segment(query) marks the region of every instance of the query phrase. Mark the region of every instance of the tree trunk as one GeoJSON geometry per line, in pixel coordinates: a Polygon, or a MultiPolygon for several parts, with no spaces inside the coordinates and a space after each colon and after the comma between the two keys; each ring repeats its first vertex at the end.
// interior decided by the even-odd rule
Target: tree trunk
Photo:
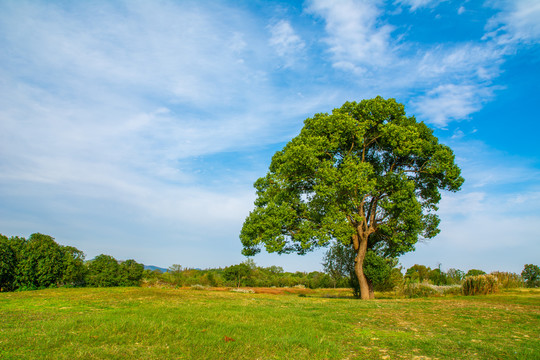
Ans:
{"type": "Polygon", "coordinates": [[[358,236],[358,245],[357,254],[355,258],[355,272],[357,276],[359,282],[361,299],[364,300],[374,299],[374,293],[371,284],[365,275],[363,269],[363,265],[365,257],[367,250],[367,236],[358,236]]]}

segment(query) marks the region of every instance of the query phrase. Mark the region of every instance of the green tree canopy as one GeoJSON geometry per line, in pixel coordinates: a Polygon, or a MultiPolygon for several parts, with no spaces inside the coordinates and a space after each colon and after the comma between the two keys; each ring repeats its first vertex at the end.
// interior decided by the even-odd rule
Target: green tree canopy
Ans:
{"type": "Polygon", "coordinates": [[[62,246],[61,249],[63,253],[63,265],[64,269],[63,274],[62,281],[64,285],[75,286],[83,286],[85,283],[85,277],[87,270],[86,266],[84,264],[84,260],[85,256],[83,252],[74,247],[70,246],[62,246]]]}
{"type": "Polygon", "coordinates": [[[117,260],[110,255],[100,254],[88,263],[88,285],[96,287],[108,287],[119,286],[121,282],[120,266],[117,260]]]}
{"type": "Polygon", "coordinates": [[[64,271],[64,253],[60,245],[55,242],[53,237],[38,233],[34,233],[21,245],[20,254],[20,259],[18,263],[18,275],[17,280],[19,288],[28,289],[36,289],[49,287],[53,285],[61,284],[64,271]]]}
{"type": "Polygon", "coordinates": [[[527,287],[532,288],[536,287],[540,287],[540,267],[536,265],[532,264],[526,264],[521,274],[522,277],[525,282],[527,287]]]}
{"type": "Polygon", "coordinates": [[[121,275],[120,286],[136,286],[140,285],[144,270],[144,264],[139,263],[132,259],[128,259],[120,264],[120,271],[121,275]]]}
{"type": "Polygon", "coordinates": [[[481,275],[485,275],[486,273],[485,271],[477,269],[471,269],[466,273],[465,277],[476,276],[481,275]]]}
{"type": "Polygon", "coordinates": [[[17,260],[16,253],[7,237],[1,234],[0,235],[0,291],[9,291],[13,290],[14,286],[17,264],[17,260]]]}
{"type": "Polygon", "coordinates": [[[454,154],[449,147],[439,143],[432,131],[422,122],[417,122],[415,118],[406,116],[403,105],[394,100],[378,98],[358,102],[348,102],[330,114],[321,113],[305,120],[301,133],[274,155],[267,175],[257,180],[254,185],[257,191],[255,208],[246,219],[240,234],[244,255],[254,255],[264,246],[268,252],[304,254],[312,249],[327,245],[336,240],[350,247],[355,255],[355,269],[363,300],[372,297],[372,286],[364,271],[364,262],[368,249],[383,257],[393,258],[412,250],[420,237],[431,238],[437,234],[439,219],[435,213],[441,197],[440,190],[458,191],[463,183],[459,168],[454,162],[454,154]]]}
{"type": "Polygon", "coordinates": [[[240,287],[242,280],[247,280],[251,275],[254,269],[250,265],[250,263],[244,262],[239,264],[230,266],[224,269],[223,276],[226,280],[233,281],[237,287],[240,287]]]}

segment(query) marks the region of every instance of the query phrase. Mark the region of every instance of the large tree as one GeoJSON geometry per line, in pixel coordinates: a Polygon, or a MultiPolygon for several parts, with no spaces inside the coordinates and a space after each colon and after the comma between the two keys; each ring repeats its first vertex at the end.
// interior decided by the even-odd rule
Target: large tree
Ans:
{"type": "Polygon", "coordinates": [[[355,255],[355,272],[358,278],[362,299],[373,298],[372,286],[364,271],[364,260],[369,252],[381,257],[395,257],[412,250],[419,238],[431,238],[437,234],[439,219],[435,213],[441,197],[440,190],[458,191],[463,182],[459,167],[455,164],[453,151],[447,146],[440,144],[430,128],[413,117],[406,116],[403,105],[394,100],[378,97],[360,102],[348,102],[330,114],[321,113],[305,120],[301,133],[274,155],[267,175],[257,180],[254,185],[257,191],[255,208],[246,219],[240,234],[244,255],[254,255],[264,246],[268,252],[304,254],[317,247],[326,246],[334,240],[349,246],[355,255]]]}

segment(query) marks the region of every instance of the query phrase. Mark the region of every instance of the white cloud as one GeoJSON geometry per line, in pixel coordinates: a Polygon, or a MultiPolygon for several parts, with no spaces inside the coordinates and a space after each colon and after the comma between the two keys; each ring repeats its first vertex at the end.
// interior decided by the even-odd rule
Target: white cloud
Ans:
{"type": "Polygon", "coordinates": [[[379,2],[361,1],[350,0],[337,2],[328,2],[320,0],[312,0],[308,7],[309,11],[323,17],[326,23],[326,29],[328,37],[323,40],[329,45],[329,50],[332,55],[334,66],[341,69],[350,70],[361,73],[368,67],[383,67],[391,61],[392,55],[392,49],[390,45],[392,26],[378,23],[378,17],[381,12],[377,6],[379,2]]]}
{"type": "Polygon", "coordinates": [[[299,52],[303,50],[305,46],[305,42],[297,35],[289,22],[284,20],[281,20],[270,27],[271,37],[269,41],[270,45],[274,48],[279,56],[285,58],[288,66],[292,63],[299,52]]]}
{"type": "Polygon", "coordinates": [[[448,84],[441,85],[430,91],[428,91],[426,95],[422,96],[411,102],[411,107],[421,120],[434,124],[440,127],[444,127],[451,121],[466,119],[473,113],[482,109],[482,103],[493,97],[493,88],[485,87],[484,88],[474,85],[459,85],[448,84]]]}
{"type": "Polygon", "coordinates": [[[447,0],[399,0],[395,2],[397,3],[406,6],[410,7],[410,11],[413,12],[418,9],[421,8],[431,8],[435,7],[440,3],[447,0]]]}
{"type": "Polygon", "coordinates": [[[517,43],[521,42],[526,43],[538,43],[540,39],[540,4],[537,0],[497,0],[489,2],[493,6],[501,11],[489,21],[486,27],[489,32],[486,34],[486,38],[494,37],[496,41],[501,44],[517,43]]]}

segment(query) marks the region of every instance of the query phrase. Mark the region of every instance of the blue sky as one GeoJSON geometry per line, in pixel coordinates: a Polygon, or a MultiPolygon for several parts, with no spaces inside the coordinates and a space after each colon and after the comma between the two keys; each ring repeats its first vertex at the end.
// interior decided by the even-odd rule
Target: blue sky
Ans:
{"type": "MultiPolygon", "coordinates": [[[[522,272],[524,263],[540,263],[540,148],[538,144],[540,87],[540,0],[446,1],[442,0],[244,1],[0,1],[0,234],[26,236],[36,232],[52,235],[61,244],[76,246],[90,258],[102,253],[164,267],[177,264],[187,267],[223,267],[243,261],[238,233],[255,200],[253,182],[266,173],[272,155],[300,131],[304,119],[350,102],[377,96],[392,97],[405,104],[407,113],[431,125],[439,139],[453,148],[466,181],[460,193],[444,194],[440,204],[441,234],[400,259],[405,268],[417,263],[434,267],[522,272]]],[[[321,270],[322,250],[305,256],[260,254],[253,259],[261,266],[279,265],[290,271],[321,270]]]]}

